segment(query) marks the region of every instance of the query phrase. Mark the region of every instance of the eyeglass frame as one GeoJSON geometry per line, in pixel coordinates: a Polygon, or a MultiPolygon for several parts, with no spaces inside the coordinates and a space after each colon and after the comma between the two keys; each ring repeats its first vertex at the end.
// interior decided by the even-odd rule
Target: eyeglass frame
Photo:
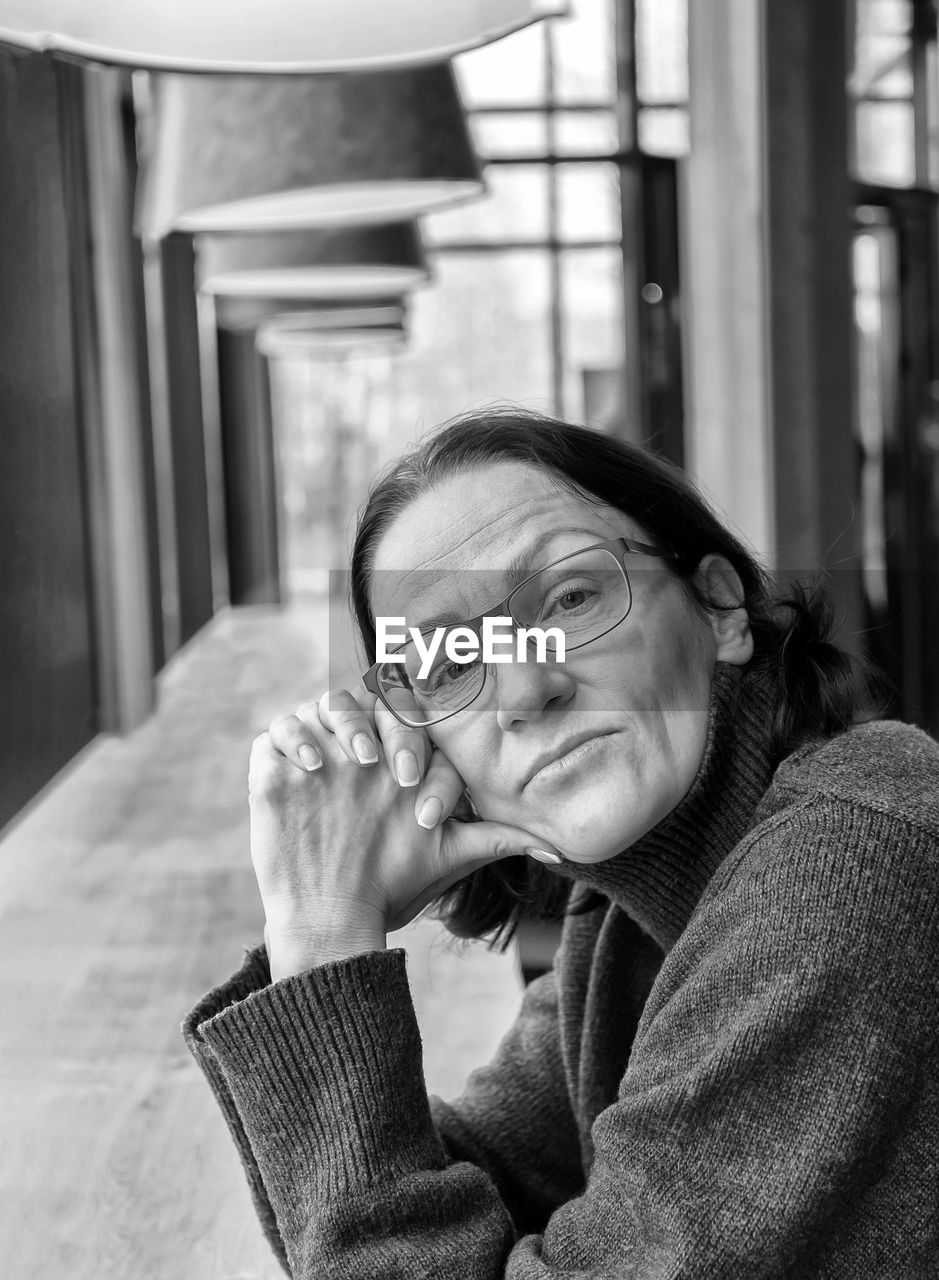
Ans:
{"type": "MultiPolygon", "coordinates": [[[[593,550],[604,550],[611,554],[622,572],[629,592],[629,606],[624,616],[604,631],[579,644],[565,647],[565,652],[583,648],[610,633],[628,617],[632,606],[632,590],[624,559],[625,555],[636,554],[664,560],[683,561],[688,557],[637,540],[621,536],[579,548],[534,571],[515,586],[504,600],[470,619],[447,624],[447,629],[465,627],[478,633],[485,617],[508,616],[518,629],[524,625],[516,621],[509,606],[511,599],[536,577],[567,560],[593,550]]],[[[483,678],[477,691],[470,700],[456,710],[434,720],[418,725],[409,724],[401,719],[378,684],[378,668],[390,665],[387,659],[375,662],[360,677],[367,691],[374,693],[398,722],[408,728],[428,728],[461,713],[474,703],[485,687],[489,663],[483,663],[483,678]]],[[[421,629],[421,634],[433,632],[436,628],[421,629]]],[[[398,652],[406,647],[408,641],[393,652],[398,652]]]]}

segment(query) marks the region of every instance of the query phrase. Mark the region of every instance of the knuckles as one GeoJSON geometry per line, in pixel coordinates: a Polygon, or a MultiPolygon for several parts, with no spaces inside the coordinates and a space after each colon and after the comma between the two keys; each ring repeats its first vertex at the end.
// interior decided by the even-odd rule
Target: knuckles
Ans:
{"type": "Polygon", "coordinates": [[[335,716],[361,710],[350,692],[343,688],[328,690],[321,700],[331,715],[335,716]]]}
{"type": "Polygon", "coordinates": [[[306,741],[307,735],[306,729],[297,716],[280,716],[271,722],[268,732],[269,737],[273,743],[296,743],[300,741],[306,741]]]}
{"type": "Polygon", "coordinates": [[[274,745],[270,733],[266,732],[259,735],[253,740],[248,764],[248,790],[250,800],[278,800],[297,789],[297,785],[307,781],[308,777],[294,766],[274,745]]]}
{"type": "Polygon", "coordinates": [[[491,851],[493,858],[500,860],[512,856],[517,851],[513,843],[504,836],[498,836],[494,838],[491,847],[491,851]]]}

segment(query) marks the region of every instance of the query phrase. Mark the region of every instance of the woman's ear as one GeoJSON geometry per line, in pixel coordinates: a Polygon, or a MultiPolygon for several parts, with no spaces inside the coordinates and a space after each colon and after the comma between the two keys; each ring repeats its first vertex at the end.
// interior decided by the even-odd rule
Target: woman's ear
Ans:
{"type": "Polygon", "coordinates": [[[744,604],[745,592],[738,574],[726,557],[712,553],[702,559],[695,572],[694,581],[699,593],[713,608],[708,610],[709,620],[716,642],[716,660],[743,666],[752,656],[754,647],[748,614],[744,604]]]}

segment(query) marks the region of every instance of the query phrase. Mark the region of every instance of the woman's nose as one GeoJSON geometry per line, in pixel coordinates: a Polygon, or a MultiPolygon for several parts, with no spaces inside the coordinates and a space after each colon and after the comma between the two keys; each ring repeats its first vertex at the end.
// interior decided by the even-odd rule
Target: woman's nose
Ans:
{"type": "Polygon", "coordinates": [[[496,685],[497,722],[502,730],[509,730],[515,725],[538,719],[552,706],[561,706],[572,698],[576,688],[573,676],[566,664],[551,658],[547,661],[537,661],[532,655],[526,661],[520,661],[514,656],[510,661],[492,665],[490,669],[490,677],[496,685]]]}

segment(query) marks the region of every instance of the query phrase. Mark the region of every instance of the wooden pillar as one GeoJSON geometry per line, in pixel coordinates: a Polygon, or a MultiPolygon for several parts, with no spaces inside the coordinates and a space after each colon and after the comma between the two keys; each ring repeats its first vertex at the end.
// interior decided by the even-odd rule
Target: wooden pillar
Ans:
{"type": "Polygon", "coordinates": [[[129,74],[96,66],[61,68],[62,111],[69,127],[69,224],[76,341],[87,474],[98,652],[99,726],[109,731],[127,731],[142,722],[153,708],[155,659],[148,455],[151,449],[147,370],[142,358],[138,321],[141,301],[139,248],[132,234],[134,173],[127,158],[125,110],[129,97],[129,74]]]}
{"type": "Polygon", "coordinates": [[[224,462],[230,595],[232,604],[280,603],[281,597],[279,542],[279,495],[276,477],[269,377],[266,362],[256,350],[254,330],[236,331],[219,328],[217,334],[222,443],[224,462]]]}
{"type": "Polygon", "coordinates": [[[632,443],[645,444],[646,429],[642,391],[642,335],[641,292],[643,284],[644,226],[641,174],[638,153],[635,57],[635,0],[616,0],[615,25],[617,68],[617,119],[620,149],[629,157],[620,169],[624,314],[624,347],[619,400],[619,418],[618,435],[632,443]]]}
{"type": "Polygon", "coordinates": [[[682,202],[689,394],[687,450],[690,470],[752,544],[778,571],[802,576],[826,569],[847,640],[859,627],[861,601],[856,520],[851,358],[850,195],[847,164],[847,38],[845,5],[805,0],[696,0],[689,8],[691,154],[686,167],[682,202]]]}
{"type": "Polygon", "coordinates": [[[780,568],[797,574],[820,567],[830,570],[829,588],[848,633],[860,629],[859,521],[856,515],[857,462],[852,415],[851,191],[848,172],[847,25],[846,4],[820,4],[815,0],[766,0],[765,39],[767,254],[770,267],[768,305],[772,346],[771,381],[778,556],[780,568]]]}
{"type": "Polygon", "coordinates": [[[160,555],[163,577],[163,621],[166,655],[170,656],[212,617],[215,606],[213,586],[210,504],[207,486],[206,447],[203,418],[204,400],[192,237],[173,234],[145,245],[149,341],[152,372],[152,401],[160,515],[160,555]]]}
{"type": "Polygon", "coordinates": [[[217,311],[215,297],[198,292],[196,299],[200,370],[200,382],[202,390],[202,423],[205,448],[204,452],[211,583],[213,604],[216,611],[230,604],[227,530],[225,506],[225,478],[219,378],[217,311]]]}
{"type": "Polygon", "coordinates": [[[87,529],[88,503],[81,435],[80,394],[73,353],[76,336],[71,304],[69,218],[64,173],[68,144],[55,69],[49,59],[0,48],[0,346],[0,432],[3,452],[0,479],[0,700],[4,730],[0,738],[0,828],[10,819],[97,733],[97,650],[87,529]]]}
{"type": "Polygon", "coordinates": [[[690,150],[681,185],[686,376],[686,465],[693,476],[759,553],[772,562],[776,551],[768,350],[767,277],[765,257],[763,58],[762,0],[695,0],[689,7],[690,150]]]}

